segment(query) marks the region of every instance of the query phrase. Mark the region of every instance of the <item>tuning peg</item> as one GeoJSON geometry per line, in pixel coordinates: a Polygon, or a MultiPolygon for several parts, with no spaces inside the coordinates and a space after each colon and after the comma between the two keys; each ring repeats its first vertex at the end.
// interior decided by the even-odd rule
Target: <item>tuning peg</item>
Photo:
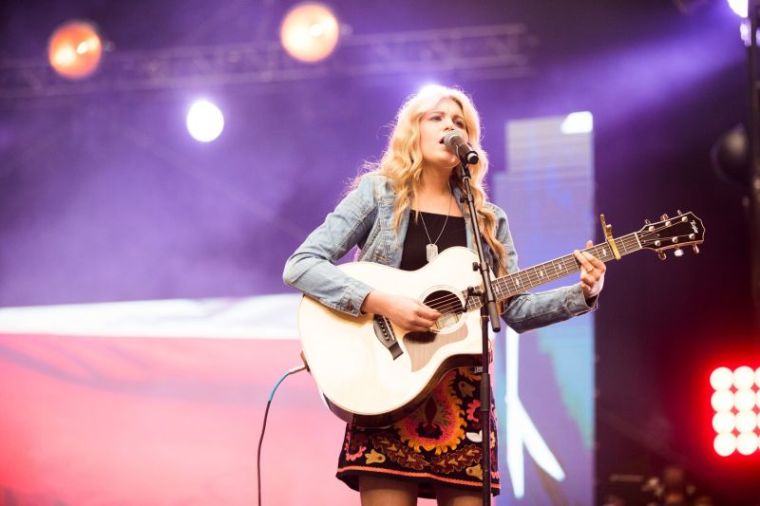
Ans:
{"type": "Polygon", "coordinates": [[[644,220],[645,224],[646,225],[650,225],[651,223],[652,222],[648,219],[646,219],[644,220]]]}
{"type": "Polygon", "coordinates": [[[658,258],[663,261],[667,259],[665,252],[661,251],[659,252],[658,253],[658,258]]]}
{"type": "Polygon", "coordinates": [[[679,209],[678,208],[677,213],[679,216],[683,215],[683,212],[679,209]]]}
{"type": "Polygon", "coordinates": [[[682,249],[680,248],[676,248],[673,253],[675,257],[679,257],[683,256],[684,253],[682,249]]]}
{"type": "Polygon", "coordinates": [[[699,249],[698,245],[693,245],[692,247],[693,251],[695,254],[699,254],[700,253],[700,249],[699,249]]]}
{"type": "Polygon", "coordinates": [[[665,220],[669,219],[669,218],[668,214],[664,214],[666,213],[662,214],[660,218],[661,220],[665,220]]]}

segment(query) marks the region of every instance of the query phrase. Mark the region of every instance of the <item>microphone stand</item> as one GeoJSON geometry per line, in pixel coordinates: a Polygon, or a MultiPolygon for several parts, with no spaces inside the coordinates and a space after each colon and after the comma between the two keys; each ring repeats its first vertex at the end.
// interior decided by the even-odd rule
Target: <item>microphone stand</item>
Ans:
{"type": "Polygon", "coordinates": [[[482,346],[481,367],[482,365],[480,396],[480,411],[482,435],[482,448],[481,465],[483,472],[483,506],[490,506],[491,502],[491,398],[491,391],[488,322],[490,318],[492,330],[496,333],[500,331],[501,325],[495,297],[491,283],[491,276],[488,265],[485,259],[481,239],[479,223],[470,184],[471,176],[466,160],[462,160],[458,168],[459,174],[464,186],[464,194],[461,198],[462,202],[466,201],[468,205],[471,227],[479,261],[472,268],[480,271],[483,282],[484,290],[476,295],[482,298],[481,313],[482,346]]]}

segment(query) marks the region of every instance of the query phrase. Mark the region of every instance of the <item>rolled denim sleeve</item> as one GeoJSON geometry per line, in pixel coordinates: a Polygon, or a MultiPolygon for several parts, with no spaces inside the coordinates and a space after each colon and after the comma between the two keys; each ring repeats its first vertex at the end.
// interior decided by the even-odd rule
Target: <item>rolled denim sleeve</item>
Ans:
{"type": "MultiPolygon", "coordinates": [[[[596,309],[598,297],[593,300],[591,305],[587,304],[579,282],[573,285],[535,293],[523,293],[513,296],[506,304],[502,316],[507,324],[518,333],[530,330],[566,320],[572,317],[581,315],[596,309]]],[[[506,268],[508,273],[513,273],[518,270],[517,255],[512,239],[506,214],[500,208],[493,206],[498,221],[496,237],[506,248],[506,268]]]]}
{"type": "Polygon", "coordinates": [[[357,187],[347,194],[332,212],[327,215],[323,223],[311,233],[286,262],[283,274],[283,282],[316,299],[326,306],[355,316],[361,314],[360,308],[372,287],[346,274],[334,264],[351,249],[366,237],[373,224],[377,210],[376,198],[374,190],[377,176],[364,176],[357,187]]]}

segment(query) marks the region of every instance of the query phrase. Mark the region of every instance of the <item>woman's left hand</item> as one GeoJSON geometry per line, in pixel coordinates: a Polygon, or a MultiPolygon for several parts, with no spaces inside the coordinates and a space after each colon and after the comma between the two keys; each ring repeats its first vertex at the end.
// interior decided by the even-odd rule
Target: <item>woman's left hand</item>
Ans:
{"type": "MultiPolygon", "coordinates": [[[[597,296],[601,291],[603,287],[606,268],[604,263],[589,253],[575,250],[574,255],[580,264],[581,268],[580,280],[583,293],[587,301],[597,296]]],[[[587,249],[592,247],[593,243],[589,240],[586,244],[587,249]]]]}

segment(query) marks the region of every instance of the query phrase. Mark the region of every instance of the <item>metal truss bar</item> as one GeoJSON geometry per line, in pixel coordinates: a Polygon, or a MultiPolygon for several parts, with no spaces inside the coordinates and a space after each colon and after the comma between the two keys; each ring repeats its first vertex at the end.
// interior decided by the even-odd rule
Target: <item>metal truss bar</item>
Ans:
{"type": "Polygon", "coordinates": [[[187,88],[201,86],[217,86],[311,80],[332,77],[380,76],[411,73],[456,71],[467,77],[476,78],[479,74],[506,77],[520,77],[530,73],[530,54],[536,42],[521,23],[379,34],[346,35],[333,55],[325,61],[317,64],[307,64],[296,61],[287,55],[278,43],[235,44],[174,48],[146,51],[128,51],[107,53],[98,72],[86,80],[72,82],[59,77],[43,59],[0,61],[0,100],[70,96],[97,93],[187,88]]]}

